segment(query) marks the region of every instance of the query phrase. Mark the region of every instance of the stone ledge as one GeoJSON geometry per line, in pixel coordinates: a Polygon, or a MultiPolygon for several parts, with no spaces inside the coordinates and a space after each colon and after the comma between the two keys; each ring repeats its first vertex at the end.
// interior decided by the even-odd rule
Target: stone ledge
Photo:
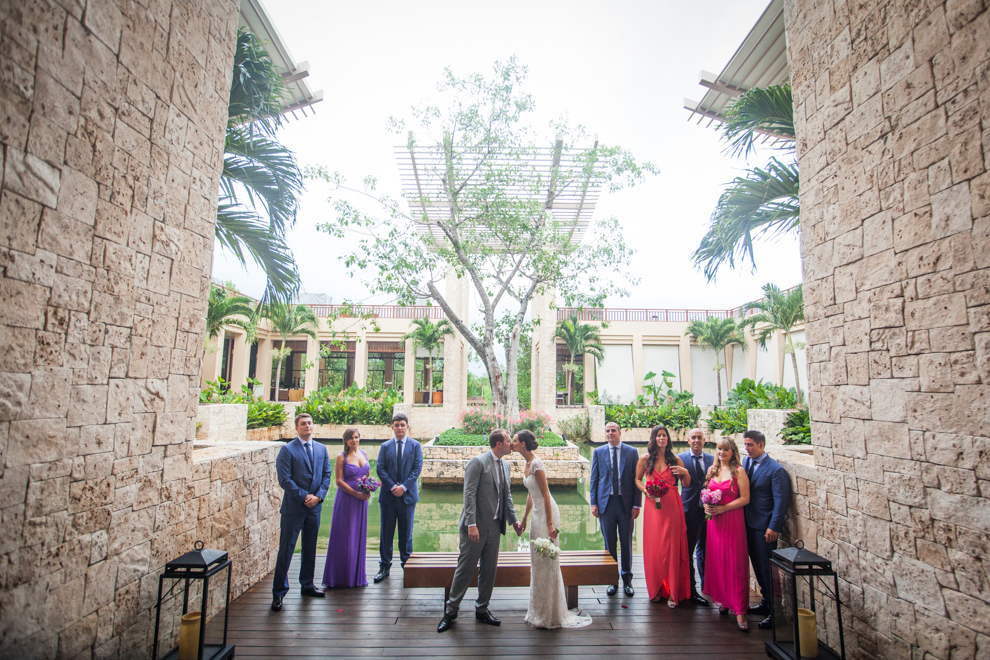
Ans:
{"type": "MultiPolygon", "coordinates": [[[[426,485],[455,485],[462,484],[466,465],[470,459],[489,450],[488,446],[436,446],[433,440],[423,445],[424,462],[421,477],[422,483],[426,485]]],[[[590,475],[590,462],[581,456],[579,447],[569,442],[566,447],[540,447],[535,454],[544,461],[548,476],[548,483],[552,485],[576,485],[582,479],[587,480],[590,475]]],[[[526,461],[516,453],[505,458],[511,463],[511,483],[518,485],[522,483],[526,461]]]]}

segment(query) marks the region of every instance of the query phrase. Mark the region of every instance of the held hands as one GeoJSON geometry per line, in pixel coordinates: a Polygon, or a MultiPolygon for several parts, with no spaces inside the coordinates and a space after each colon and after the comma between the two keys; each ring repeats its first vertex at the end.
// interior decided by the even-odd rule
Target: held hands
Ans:
{"type": "Polygon", "coordinates": [[[312,508],[321,502],[320,498],[312,494],[308,494],[304,500],[304,505],[309,508],[312,508]]]}
{"type": "Polygon", "coordinates": [[[517,536],[521,536],[525,530],[526,524],[525,520],[517,521],[517,522],[513,523],[513,528],[517,534],[517,536]]]}
{"type": "Polygon", "coordinates": [[[361,500],[367,501],[371,499],[372,493],[368,492],[362,492],[359,492],[359,499],[363,499],[361,500]]]}
{"type": "Polygon", "coordinates": [[[720,514],[724,512],[725,507],[722,505],[713,505],[705,504],[704,507],[705,513],[710,516],[715,516],[720,514]]]}
{"type": "Polygon", "coordinates": [[[480,534],[476,525],[472,525],[468,527],[468,534],[469,540],[473,543],[478,543],[480,540],[480,534]]]}
{"type": "Polygon", "coordinates": [[[778,532],[768,528],[765,534],[765,541],[768,543],[772,543],[778,540],[778,532]]]}
{"type": "Polygon", "coordinates": [[[391,488],[391,493],[396,497],[400,497],[404,494],[405,490],[404,486],[400,485],[401,484],[397,484],[391,488]]]}

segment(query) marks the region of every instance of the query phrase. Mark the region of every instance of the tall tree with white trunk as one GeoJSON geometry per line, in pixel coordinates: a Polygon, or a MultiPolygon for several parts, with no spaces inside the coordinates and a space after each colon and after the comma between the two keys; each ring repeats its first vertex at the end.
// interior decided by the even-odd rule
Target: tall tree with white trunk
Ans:
{"type": "Polygon", "coordinates": [[[527,70],[512,60],[494,65],[491,78],[477,74],[458,79],[448,68],[438,89],[447,102],[445,106],[426,104],[413,108],[409,127],[393,117],[389,128],[407,138],[399,155],[407,185],[405,203],[376,191],[376,181],[369,177],[362,188],[349,187],[341,176],[319,167],[309,168],[306,176],[332,184],[335,217],[320,227],[338,238],[351,231],[361,236],[358,249],[341,257],[350,268],[367,271],[366,282],[373,291],[389,293],[404,303],[427,299],[441,307],[449,321],[481,359],[488,373],[497,413],[518,415],[517,365],[521,331],[533,296],[554,290],[567,305],[600,304],[606,295],[620,293],[631,253],[615,217],[596,221],[584,237],[590,210],[601,188],[616,191],[657,171],[651,164],[639,164],[626,149],[601,144],[563,119],[552,122],[545,133],[532,126],[533,99],[521,89],[527,70]],[[481,322],[473,325],[459,307],[447,299],[444,282],[449,272],[468,281],[479,306],[481,322]],[[375,200],[371,213],[359,198],[375,200]],[[504,367],[495,354],[498,347],[504,351],[504,367]]]}

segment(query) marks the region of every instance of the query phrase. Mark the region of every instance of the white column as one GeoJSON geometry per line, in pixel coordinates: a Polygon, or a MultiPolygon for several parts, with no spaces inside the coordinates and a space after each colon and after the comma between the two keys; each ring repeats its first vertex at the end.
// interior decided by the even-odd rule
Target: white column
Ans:
{"type": "Polygon", "coordinates": [[[306,371],[304,385],[304,393],[308,394],[318,389],[318,383],[319,363],[320,359],[319,352],[319,341],[307,336],[307,345],[306,362],[312,363],[313,366],[306,371]]]}
{"type": "Polygon", "coordinates": [[[415,372],[416,362],[416,357],[412,339],[405,339],[405,353],[403,391],[403,403],[410,405],[414,403],[415,372]]]}
{"type": "Polygon", "coordinates": [[[272,372],[272,361],[273,340],[270,338],[259,339],[256,366],[256,378],[261,382],[262,392],[262,398],[266,399],[270,399],[270,395],[272,372]]]}
{"type": "Polygon", "coordinates": [[[691,348],[691,340],[688,335],[680,336],[679,347],[679,370],[680,386],[682,390],[692,391],[691,348]]]}
{"type": "Polygon", "coordinates": [[[218,336],[216,340],[218,348],[211,352],[205,352],[203,357],[202,378],[202,388],[206,388],[206,381],[215,381],[217,377],[221,372],[222,358],[223,353],[222,349],[224,340],[222,331],[218,336]]]}
{"type": "Polygon", "coordinates": [[[245,333],[239,333],[234,335],[234,342],[232,354],[231,383],[231,387],[233,391],[240,391],[241,387],[246,384],[250,365],[250,349],[247,343],[245,333]]]}
{"type": "Polygon", "coordinates": [[[595,382],[596,378],[596,360],[591,354],[585,354],[583,363],[584,367],[584,391],[586,394],[596,390],[595,382]]]}
{"type": "Polygon", "coordinates": [[[355,359],[354,380],[357,387],[362,388],[366,386],[367,378],[368,354],[368,341],[363,328],[359,331],[355,346],[355,359]]]}
{"type": "Polygon", "coordinates": [[[725,356],[726,383],[727,389],[731,389],[732,375],[732,371],[734,360],[735,343],[731,345],[727,346],[724,352],[725,356]]]}

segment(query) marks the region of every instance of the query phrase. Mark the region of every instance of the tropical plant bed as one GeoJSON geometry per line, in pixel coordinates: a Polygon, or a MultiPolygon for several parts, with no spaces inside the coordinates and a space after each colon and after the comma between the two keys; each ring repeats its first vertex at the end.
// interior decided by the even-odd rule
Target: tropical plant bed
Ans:
{"type": "MultiPolygon", "coordinates": [[[[339,425],[350,426],[357,425],[390,426],[394,406],[402,402],[401,394],[394,390],[365,390],[352,386],[342,391],[336,391],[331,388],[322,388],[308,395],[296,408],[295,414],[307,413],[311,415],[315,425],[339,425]]],[[[386,438],[392,437],[390,432],[386,438]]]]}
{"type": "MultiPolygon", "coordinates": [[[[450,429],[440,434],[436,439],[434,443],[435,446],[489,446],[489,438],[488,434],[476,434],[467,432],[462,429],[450,429]]],[[[568,444],[558,435],[547,430],[538,440],[541,447],[563,447],[568,444]]]]}
{"type": "MultiPolygon", "coordinates": [[[[444,485],[455,486],[463,484],[464,471],[468,461],[478,455],[487,452],[489,448],[486,435],[483,444],[439,445],[435,439],[423,445],[424,462],[421,477],[422,483],[428,485],[444,485]]],[[[542,444],[535,452],[541,458],[547,471],[549,484],[575,486],[582,479],[587,480],[590,476],[590,462],[580,455],[580,449],[574,444],[561,441],[563,446],[549,446],[542,444]]],[[[513,453],[506,457],[512,466],[511,479],[513,484],[521,484],[524,475],[525,461],[519,454],[513,453]]]]}

